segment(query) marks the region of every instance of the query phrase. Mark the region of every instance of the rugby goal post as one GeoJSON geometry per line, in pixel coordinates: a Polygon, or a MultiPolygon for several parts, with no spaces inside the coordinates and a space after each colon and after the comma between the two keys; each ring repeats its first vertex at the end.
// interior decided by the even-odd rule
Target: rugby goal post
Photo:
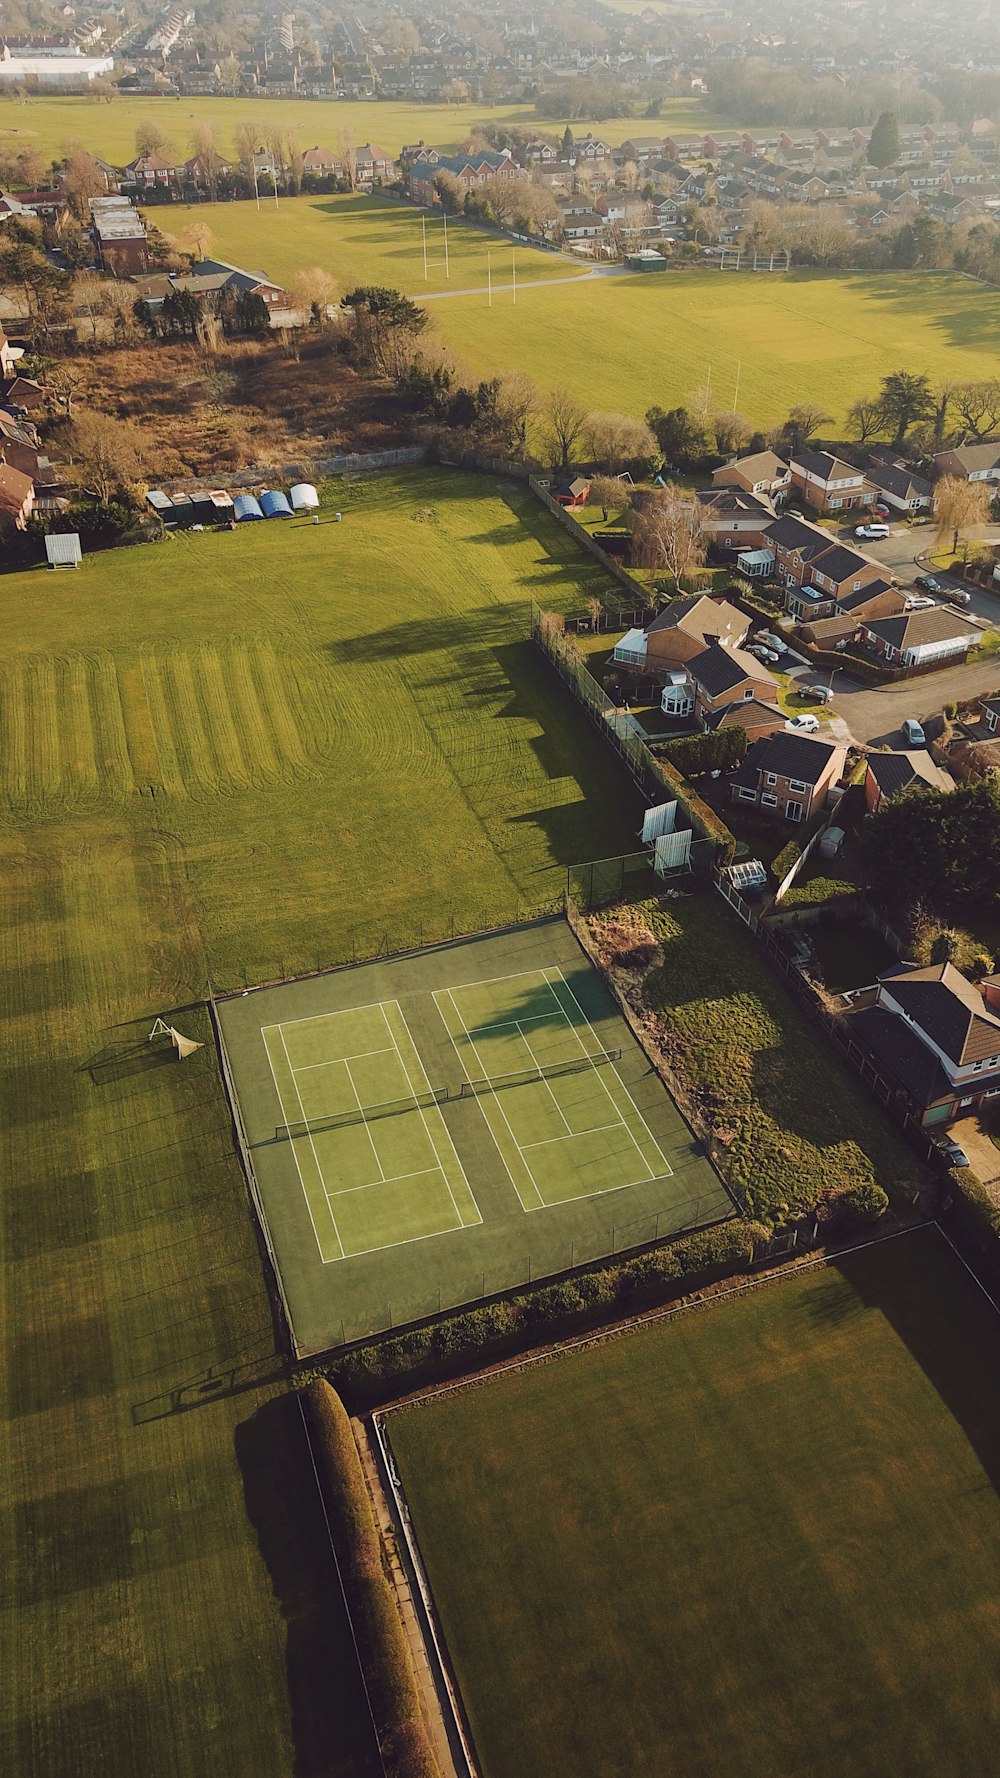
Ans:
{"type": "Polygon", "coordinates": [[[202,1043],[186,1037],[175,1028],[158,1016],[149,1034],[150,1043],[158,1037],[169,1037],[179,1060],[186,1059],[202,1047],[202,1043]]]}

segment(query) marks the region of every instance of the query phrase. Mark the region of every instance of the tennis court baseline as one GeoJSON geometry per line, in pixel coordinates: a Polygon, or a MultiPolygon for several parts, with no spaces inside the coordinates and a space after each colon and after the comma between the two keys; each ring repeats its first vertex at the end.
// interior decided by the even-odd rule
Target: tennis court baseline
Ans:
{"type": "Polygon", "coordinates": [[[434,991],[433,998],[450,1035],[466,1081],[475,1084],[479,1105],[525,1212],[671,1177],[673,1171],[560,968],[548,967],[434,991]],[[564,1075],[546,1071],[582,1061],[592,1065],[564,1075]]]}
{"type": "Polygon", "coordinates": [[[388,1001],[262,1027],[262,1038],[323,1264],[477,1224],[483,1220],[399,1004],[388,1001]]]}

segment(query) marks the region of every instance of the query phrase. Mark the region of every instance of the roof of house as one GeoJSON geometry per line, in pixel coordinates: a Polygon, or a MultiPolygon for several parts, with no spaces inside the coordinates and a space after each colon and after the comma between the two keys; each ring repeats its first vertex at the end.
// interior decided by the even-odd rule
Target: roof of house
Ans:
{"type": "Polygon", "coordinates": [[[713,600],[703,594],[684,599],[674,600],[649,623],[646,636],[674,629],[682,629],[687,635],[707,640],[726,636],[743,638],[749,628],[749,619],[725,600],[713,600]]]}
{"type": "Polygon", "coordinates": [[[828,549],[813,559],[812,568],[814,573],[821,573],[832,580],[838,585],[842,582],[858,575],[871,567],[871,561],[844,543],[832,543],[828,549]]]}
{"type": "Polygon", "coordinates": [[[1000,463],[1000,443],[995,441],[956,447],[935,456],[934,461],[940,472],[946,473],[956,468],[967,473],[981,472],[997,467],[1000,463]]]}
{"type": "Polygon", "coordinates": [[[820,452],[804,449],[793,454],[791,461],[793,466],[826,482],[844,479],[863,480],[863,472],[855,466],[827,452],[820,452]]]}
{"type": "Polygon", "coordinates": [[[838,749],[836,745],[804,735],[785,731],[753,742],[731,783],[757,790],[759,773],[772,772],[780,776],[797,779],[811,785],[818,783],[838,749]]]}
{"type": "Polygon", "coordinates": [[[941,607],[907,612],[896,616],[870,620],[864,624],[866,632],[887,644],[900,650],[959,637],[966,638],[971,645],[978,631],[967,620],[941,607]]]}
{"type": "Polygon", "coordinates": [[[960,1068],[1000,1055],[1000,1017],[990,1011],[978,990],[949,962],[901,974],[892,972],[880,978],[893,998],[918,1028],[960,1068]]]}
{"type": "Polygon", "coordinates": [[[37,380],[18,376],[2,383],[2,398],[5,403],[15,406],[29,407],[40,404],[45,398],[45,389],[37,380]]]}
{"type": "Polygon", "coordinates": [[[929,499],[932,493],[932,484],[921,476],[913,474],[904,464],[876,463],[869,469],[869,480],[878,488],[902,500],[929,499]]]}
{"type": "Polygon", "coordinates": [[[774,508],[766,499],[738,488],[723,485],[698,491],[696,497],[702,508],[721,516],[729,515],[758,517],[768,520],[774,517],[774,508]]]}
{"type": "Polygon", "coordinates": [[[723,480],[725,476],[735,471],[739,471],[741,475],[754,482],[782,479],[788,475],[788,464],[771,450],[764,450],[738,459],[731,463],[723,466],[713,472],[713,481],[723,480]]]}
{"type": "Polygon", "coordinates": [[[901,604],[904,600],[904,596],[892,580],[884,577],[880,577],[873,581],[869,581],[856,590],[851,588],[839,593],[837,600],[840,610],[846,613],[854,612],[887,592],[897,592],[901,604]]]}
{"type": "Polygon", "coordinates": [[[33,480],[9,464],[0,462],[0,510],[19,515],[33,491],[33,480]]]}
{"type": "Polygon", "coordinates": [[[829,533],[805,520],[786,514],[769,526],[767,534],[769,543],[786,551],[799,554],[805,559],[810,559],[830,547],[831,541],[829,533]]]}
{"type": "Polygon", "coordinates": [[[1000,696],[995,697],[980,699],[981,707],[995,715],[1000,717],[1000,696]]]}
{"type": "Polygon", "coordinates": [[[688,672],[707,695],[713,698],[744,683],[748,679],[777,686],[777,682],[762,663],[739,647],[725,647],[720,643],[713,643],[688,663],[688,672]]]}
{"type": "Polygon", "coordinates": [[[925,1108],[954,1096],[952,1086],[937,1056],[903,1018],[886,1008],[872,1006],[849,1014],[850,1034],[859,1036],[894,1079],[904,1086],[920,1106],[925,1108]]]}
{"type": "Polygon", "coordinates": [[[760,726],[766,721],[782,726],[785,720],[785,713],[778,705],[756,697],[735,701],[707,714],[704,719],[707,727],[712,730],[733,727],[754,728],[760,726]]]}
{"type": "Polygon", "coordinates": [[[569,495],[578,498],[589,492],[591,484],[589,478],[578,476],[571,480],[558,483],[554,490],[554,495],[569,495]]]}
{"type": "Polygon", "coordinates": [[[949,773],[938,767],[925,749],[872,753],[867,760],[868,770],[883,797],[891,797],[913,786],[925,785],[938,790],[950,791],[956,787],[949,773]]]}

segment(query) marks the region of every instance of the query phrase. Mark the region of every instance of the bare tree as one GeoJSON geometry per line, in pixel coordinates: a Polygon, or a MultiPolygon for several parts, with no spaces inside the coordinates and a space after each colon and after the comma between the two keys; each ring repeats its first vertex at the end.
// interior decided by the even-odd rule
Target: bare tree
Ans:
{"type": "Polygon", "coordinates": [[[990,518],[992,503],[992,489],[988,483],[971,481],[961,477],[944,476],[935,484],[934,503],[937,540],[942,541],[952,532],[952,552],[957,553],[960,533],[979,525],[986,524],[990,518]]]}
{"type": "Polygon", "coordinates": [[[586,421],[586,437],[590,456],[596,462],[604,464],[611,473],[621,469],[631,462],[654,457],[657,451],[656,439],[649,425],[629,415],[612,412],[596,412],[588,415],[586,421]]]}
{"type": "Polygon", "coordinates": [[[254,161],[261,139],[260,129],[252,120],[244,119],[238,126],[235,133],[235,145],[237,157],[242,168],[248,175],[252,175],[254,161]]]}
{"type": "Polygon", "coordinates": [[[629,511],[627,521],[631,536],[630,558],[637,566],[667,570],[679,590],[684,579],[705,563],[708,541],[701,505],[672,482],[665,487],[643,498],[641,509],[629,511]]]}
{"type": "Polygon", "coordinates": [[[297,271],[289,289],[294,307],[311,313],[318,320],[326,319],[328,310],[337,300],[337,285],[331,274],[321,267],[315,266],[297,271]]]}
{"type": "Polygon", "coordinates": [[[89,220],[91,199],[104,195],[107,190],[107,183],[94,158],[80,145],[76,143],[68,154],[62,179],[62,187],[68,198],[74,215],[81,221],[89,220]]]}
{"type": "Polygon", "coordinates": [[[72,446],[74,458],[78,459],[77,478],[83,489],[101,501],[107,501],[118,488],[127,486],[140,478],[143,458],[143,436],[139,427],[131,421],[122,421],[95,411],[77,417],[72,429],[72,446]]]}
{"type": "Polygon", "coordinates": [[[864,444],[877,435],[883,429],[885,422],[881,402],[877,399],[861,397],[848,409],[848,420],[859,443],[864,444]]]}
{"type": "Polygon", "coordinates": [[[955,409],[964,428],[976,438],[984,437],[995,431],[1000,424],[1000,379],[992,378],[959,385],[952,390],[952,398],[955,409]]]}
{"type": "Polygon", "coordinates": [[[338,148],[341,160],[344,166],[346,176],[351,190],[355,190],[357,185],[357,152],[356,143],[353,133],[349,130],[342,130],[338,138],[338,148]]]}
{"type": "Polygon", "coordinates": [[[213,231],[202,218],[196,217],[177,238],[177,245],[180,250],[196,260],[206,258],[214,241],[213,231]]]}
{"type": "Polygon", "coordinates": [[[138,156],[156,155],[166,161],[172,161],[175,152],[173,144],[169,136],[158,121],[146,118],[136,127],[135,138],[136,152],[138,156]]]}
{"type": "Polygon", "coordinates": [[[539,394],[534,382],[524,372],[514,371],[500,377],[496,405],[497,417],[511,444],[521,456],[527,453],[528,431],[539,410],[539,394]]]}
{"type": "Polygon", "coordinates": [[[88,322],[91,332],[91,344],[96,348],[104,312],[103,294],[104,290],[104,280],[94,273],[81,273],[76,276],[73,285],[73,302],[76,315],[88,322]]]}
{"type": "Polygon", "coordinates": [[[712,415],[711,426],[719,455],[728,456],[744,448],[752,434],[752,427],[746,417],[734,410],[725,410],[712,415]]]}
{"type": "Polygon", "coordinates": [[[817,404],[806,402],[793,406],[789,413],[784,429],[787,442],[795,449],[802,449],[822,427],[832,424],[832,417],[817,404]]]}
{"type": "Polygon", "coordinates": [[[549,392],[544,409],[544,419],[550,443],[559,467],[568,468],[573,450],[583,434],[587,419],[586,409],[580,400],[570,391],[562,387],[556,387],[549,392]]]}

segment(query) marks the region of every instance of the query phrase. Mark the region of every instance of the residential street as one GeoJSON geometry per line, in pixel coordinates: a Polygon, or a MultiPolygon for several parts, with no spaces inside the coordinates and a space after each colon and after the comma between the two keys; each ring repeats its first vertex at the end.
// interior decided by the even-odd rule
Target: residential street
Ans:
{"type": "MultiPolygon", "coordinates": [[[[835,711],[845,721],[855,740],[875,744],[886,743],[899,747],[903,745],[899,730],[901,724],[908,716],[922,720],[941,713],[944,704],[973,698],[1000,688],[1000,660],[999,656],[978,663],[974,662],[881,687],[873,687],[851,678],[846,671],[838,669],[834,672],[835,711]]],[[[829,684],[829,674],[802,676],[829,684]]]]}
{"type": "MultiPolygon", "coordinates": [[[[890,522],[891,536],[884,540],[855,540],[853,523],[842,528],[840,534],[844,541],[854,543],[868,555],[892,570],[902,587],[910,587],[917,576],[924,573],[931,573],[945,585],[958,587],[963,584],[958,577],[942,574],[923,558],[934,549],[934,529],[932,525],[915,527],[890,522]]],[[[995,592],[972,588],[972,614],[1000,628],[1000,585],[995,592]]],[[[974,528],[968,534],[971,541],[984,541],[1000,545],[1000,526],[993,524],[974,528]]]]}

